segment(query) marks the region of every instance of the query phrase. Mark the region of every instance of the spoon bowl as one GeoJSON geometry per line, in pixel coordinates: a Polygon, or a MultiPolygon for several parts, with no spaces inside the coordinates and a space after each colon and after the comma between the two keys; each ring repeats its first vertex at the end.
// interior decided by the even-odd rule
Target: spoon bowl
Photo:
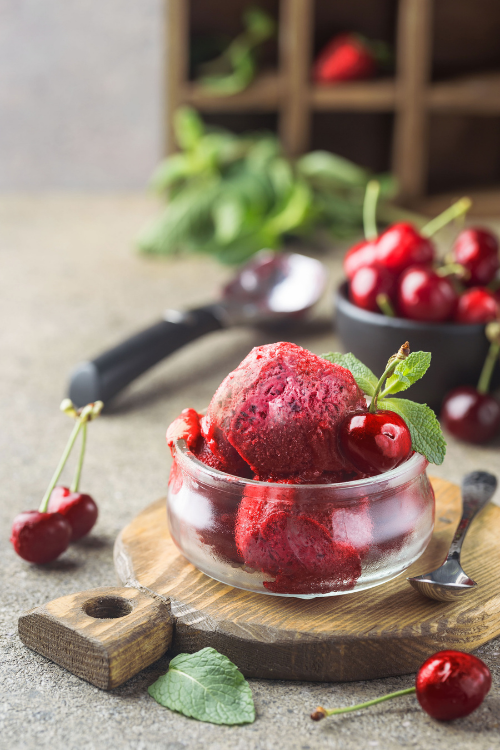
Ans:
{"type": "Polygon", "coordinates": [[[473,519],[489,502],[497,487],[497,480],[493,475],[482,471],[476,471],[466,475],[462,482],[463,513],[448,554],[443,564],[435,570],[425,574],[407,579],[414,589],[426,597],[440,601],[451,602],[477,588],[477,583],[470,578],[461,567],[460,560],[460,555],[463,542],[468,529],[473,519]]]}

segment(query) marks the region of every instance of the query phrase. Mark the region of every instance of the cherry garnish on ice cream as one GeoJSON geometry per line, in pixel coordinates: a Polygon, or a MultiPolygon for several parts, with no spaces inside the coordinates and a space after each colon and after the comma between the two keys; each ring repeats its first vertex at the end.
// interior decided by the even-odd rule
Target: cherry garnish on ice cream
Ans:
{"type": "Polygon", "coordinates": [[[477,287],[470,289],[460,296],[456,310],[455,319],[458,323],[467,324],[483,324],[494,320],[500,316],[500,306],[493,292],[485,288],[477,287]]]}
{"type": "Polygon", "coordinates": [[[366,702],[348,707],[333,709],[326,709],[320,706],[310,715],[313,720],[318,721],[332,715],[355,711],[401,696],[415,693],[422,709],[432,717],[440,721],[449,721],[467,716],[479,707],[491,688],[491,674],[486,664],[471,654],[453,650],[445,650],[436,653],[424,662],[417,674],[414,687],[394,692],[366,702]]]}
{"type": "MultiPolygon", "coordinates": [[[[53,492],[81,429],[86,429],[86,423],[99,415],[103,406],[102,402],[93,403],[77,411],[67,398],[61,405],[61,410],[76,418],[76,423],[38,511],[32,510],[23,512],[14,518],[10,540],[17,554],[29,562],[41,564],[52,561],[65,551],[71,541],[79,538],[89,531],[94,524],[97,516],[97,507],[92,499],[88,496],[59,487],[52,502],[53,492]],[[66,497],[63,491],[67,491],[73,497],[66,497]]],[[[85,442],[82,440],[82,448],[75,478],[77,487],[81,472],[85,442]]]]}
{"type": "Polygon", "coordinates": [[[493,439],[500,430],[500,402],[488,393],[492,374],[500,352],[500,323],[490,323],[486,328],[486,334],[491,343],[489,351],[479,379],[477,388],[470,386],[460,386],[452,390],[444,399],[440,416],[446,430],[459,439],[469,443],[481,444],[493,439]]]}
{"type": "Polygon", "coordinates": [[[489,284],[495,276],[500,266],[498,238],[491,232],[485,229],[471,227],[460,232],[453,246],[452,255],[455,262],[460,264],[468,270],[469,276],[466,282],[466,286],[483,286],[489,284]]]}
{"type": "Polygon", "coordinates": [[[351,414],[342,422],[339,432],[339,446],[341,452],[348,462],[361,472],[372,475],[388,471],[396,467],[408,458],[412,450],[412,441],[410,431],[404,420],[395,412],[377,408],[378,396],[385,381],[392,376],[397,366],[411,355],[407,341],[393,358],[389,360],[388,365],[378,383],[369,408],[366,412],[351,414]]]}

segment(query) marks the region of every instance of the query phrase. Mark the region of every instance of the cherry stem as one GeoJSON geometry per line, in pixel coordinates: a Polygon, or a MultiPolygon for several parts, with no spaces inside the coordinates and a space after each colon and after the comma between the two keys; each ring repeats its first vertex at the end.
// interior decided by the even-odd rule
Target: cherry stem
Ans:
{"type": "Polygon", "coordinates": [[[84,421],[82,425],[82,440],[79,458],[75,474],[70,488],[71,492],[78,492],[81,474],[84,458],[86,446],[87,430],[87,421],[84,421]]]}
{"type": "Polygon", "coordinates": [[[470,277],[470,272],[463,265],[458,263],[451,262],[437,269],[436,270],[436,274],[442,277],[445,277],[451,275],[456,275],[462,278],[466,279],[470,277]]]}
{"type": "Polygon", "coordinates": [[[468,211],[472,204],[471,200],[465,196],[459,200],[424,226],[421,230],[420,233],[423,237],[430,238],[441,229],[455,219],[463,215],[468,211]]]}
{"type": "Polygon", "coordinates": [[[387,316],[392,318],[396,317],[394,309],[387,294],[381,293],[376,296],[376,302],[382,313],[387,316]]]}
{"type": "Polygon", "coordinates": [[[368,410],[371,413],[376,413],[377,407],[377,401],[379,393],[385,380],[391,376],[401,361],[404,361],[409,356],[410,352],[409,342],[405,342],[400,348],[397,353],[390,358],[382,376],[378,382],[368,410]]]}
{"type": "Polygon", "coordinates": [[[40,513],[46,513],[51,494],[63,470],[74,444],[82,425],[82,421],[79,419],[76,423],[71,434],[68,442],[45,494],[40,505],[39,510],[40,513]]]}
{"type": "Polygon", "coordinates": [[[496,361],[500,353],[500,344],[494,341],[491,344],[481,372],[477,387],[477,392],[484,395],[488,393],[491,379],[496,361]]]}
{"type": "Polygon", "coordinates": [[[380,193],[380,183],[375,180],[371,180],[367,184],[363,206],[363,223],[365,239],[370,241],[374,240],[378,237],[377,218],[377,205],[380,193]]]}
{"type": "Polygon", "coordinates": [[[415,686],[407,689],[397,691],[378,698],[348,707],[330,709],[326,709],[319,707],[311,717],[316,720],[333,715],[356,711],[368,707],[372,706],[399,696],[411,694],[416,692],[415,686]]]}

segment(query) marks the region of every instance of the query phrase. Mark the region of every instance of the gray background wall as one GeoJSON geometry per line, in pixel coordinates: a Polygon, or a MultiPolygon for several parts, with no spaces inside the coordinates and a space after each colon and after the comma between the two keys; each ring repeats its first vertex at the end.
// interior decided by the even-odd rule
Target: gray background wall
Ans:
{"type": "Polygon", "coordinates": [[[77,189],[135,189],[144,187],[153,168],[161,156],[163,107],[163,0],[0,0],[0,190],[77,189]]]}

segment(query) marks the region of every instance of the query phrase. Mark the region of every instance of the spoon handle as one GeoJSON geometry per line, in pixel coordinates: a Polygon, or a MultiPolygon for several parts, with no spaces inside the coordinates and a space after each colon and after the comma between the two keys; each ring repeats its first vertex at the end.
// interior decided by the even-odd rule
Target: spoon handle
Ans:
{"type": "Polygon", "coordinates": [[[488,503],[496,490],[497,484],[496,476],[483,471],[475,471],[466,475],[462,482],[462,490],[463,510],[461,519],[452,541],[448,555],[447,560],[454,559],[459,560],[462,544],[468,529],[473,519],[488,503]]]}

